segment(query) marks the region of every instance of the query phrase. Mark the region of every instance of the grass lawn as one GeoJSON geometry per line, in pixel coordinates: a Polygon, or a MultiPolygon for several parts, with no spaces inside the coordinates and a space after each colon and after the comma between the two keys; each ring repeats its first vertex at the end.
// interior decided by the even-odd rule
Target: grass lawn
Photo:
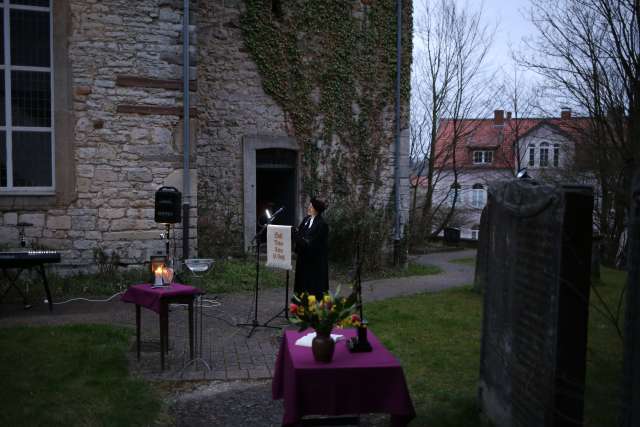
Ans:
{"type": "MultiPolygon", "coordinates": [[[[256,274],[255,259],[248,257],[241,259],[235,259],[215,260],[213,267],[202,277],[194,281],[191,275],[187,273],[182,283],[192,283],[208,293],[222,293],[248,291],[252,291],[255,286],[255,278],[256,274]]],[[[260,265],[260,274],[259,279],[261,288],[284,287],[286,282],[286,273],[284,270],[269,268],[265,267],[265,260],[261,258],[260,265]]],[[[290,278],[290,287],[294,283],[292,274],[290,278]]]]}
{"type": "Polygon", "coordinates": [[[453,259],[448,261],[449,263],[453,263],[466,265],[475,266],[476,262],[476,258],[474,257],[468,257],[466,258],[461,258],[453,259]]]}
{"type": "Polygon", "coordinates": [[[155,420],[162,411],[160,400],[155,391],[144,381],[128,377],[126,351],[131,330],[100,325],[76,325],[72,326],[0,328],[0,376],[2,383],[0,390],[0,401],[3,409],[0,413],[0,426],[136,426],[149,425],[150,420],[155,420]]]}
{"type": "Polygon", "coordinates": [[[401,361],[403,366],[418,417],[411,425],[446,426],[454,427],[479,425],[476,406],[476,386],[479,369],[481,311],[481,296],[469,288],[398,298],[371,303],[365,306],[365,314],[374,332],[401,361]]]}
{"type": "MultiPolygon", "coordinates": [[[[480,426],[476,399],[480,352],[482,297],[469,287],[460,289],[375,302],[365,305],[365,314],[373,330],[391,351],[401,360],[417,413],[417,419],[411,425],[437,427],[480,426]]],[[[586,400],[585,405],[585,426],[615,426],[622,353],[622,344],[613,324],[592,307],[590,314],[586,400]]],[[[608,305],[615,307],[625,279],[625,273],[603,268],[602,282],[596,287],[608,305]]],[[[596,301],[592,293],[592,304],[596,301]]]]}
{"type": "MultiPolygon", "coordinates": [[[[595,293],[599,294],[614,314],[617,310],[620,294],[626,280],[626,272],[602,268],[601,275],[601,281],[592,288],[590,299],[592,307],[589,314],[589,329],[587,357],[587,383],[585,401],[585,426],[611,426],[616,425],[616,418],[619,412],[619,406],[623,353],[623,343],[616,330],[614,321],[603,314],[604,307],[595,293]],[[593,306],[599,307],[597,311],[593,306]]],[[[617,321],[621,331],[623,329],[624,319],[624,311],[620,310],[617,321]]]]}

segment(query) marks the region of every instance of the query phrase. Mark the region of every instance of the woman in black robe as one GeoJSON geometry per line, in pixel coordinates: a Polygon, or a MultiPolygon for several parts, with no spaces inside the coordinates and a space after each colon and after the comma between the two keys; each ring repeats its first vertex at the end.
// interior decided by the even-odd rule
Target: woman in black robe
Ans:
{"type": "Polygon", "coordinates": [[[298,294],[305,292],[315,295],[318,299],[322,298],[324,292],[328,292],[328,240],[329,228],[322,216],[322,212],[326,209],[326,204],[320,200],[312,198],[307,210],[307,215],[302,221],[294,233],[295,245],[295,251],[297,255],[294,286],[294,292],[298,294]]]}

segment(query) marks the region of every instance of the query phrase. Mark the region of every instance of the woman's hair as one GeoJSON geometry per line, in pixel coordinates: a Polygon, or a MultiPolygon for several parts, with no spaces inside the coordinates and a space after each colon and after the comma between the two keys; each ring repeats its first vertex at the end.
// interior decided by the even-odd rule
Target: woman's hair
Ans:
{"type": "Polygon", "coordinates": [[[320,214],[327,208],[326,203],[314,197],[315,198],[311,198],[310,202],[315,210],[320,214]]]}

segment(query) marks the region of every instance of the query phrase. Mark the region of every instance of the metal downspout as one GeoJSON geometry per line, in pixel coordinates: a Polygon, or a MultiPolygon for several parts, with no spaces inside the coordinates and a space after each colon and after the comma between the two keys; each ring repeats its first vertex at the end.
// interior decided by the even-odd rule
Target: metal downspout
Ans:
{"type": "Polygon", "coordinates": [[[400,205],[401,201],[400,194],[400,138],[401,126],[400,119],[401,77],[401,65],[402,57],[401,53],[402,43],[402,0],[396,0],[397,12],[397,43],[396,47],[397,51],[396,74],[395,119],[396,126],[395,131],[395,155],[394,182],[395,204],[395,220],[394,243],[394,260],[397,264],[400,259],[400,241],[401,237],[400,222],[400,205]]]}
{"type": "Polygon", "coordinates": [[[189,43],[190,39],[189,34],[189,7],[190,0],[183,0],[183,17],[183,259],[189,258],[189,220],[191,191],[190,184],[190,113],[189,108],[190,104],[189,89],[190,72],[189,47],[189,43]]]}

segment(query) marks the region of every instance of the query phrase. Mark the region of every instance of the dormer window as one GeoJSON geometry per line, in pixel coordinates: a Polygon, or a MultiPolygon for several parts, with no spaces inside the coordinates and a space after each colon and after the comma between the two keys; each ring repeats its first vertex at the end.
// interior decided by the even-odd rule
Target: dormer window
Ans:
{"type": "Polygon", "coordinates": [[[493,152],[491,151],[474,151],[473,154],[473,163],[476,164],[488,164],[492,163],[493,157],[493,152]]]}
{"type": "Polygon", "coordinates": [[[539,161],[539,166],[542,167],[548,167],[549,165],[549,144],[545,142],[544,142],[540,144],[539,161]]]}

